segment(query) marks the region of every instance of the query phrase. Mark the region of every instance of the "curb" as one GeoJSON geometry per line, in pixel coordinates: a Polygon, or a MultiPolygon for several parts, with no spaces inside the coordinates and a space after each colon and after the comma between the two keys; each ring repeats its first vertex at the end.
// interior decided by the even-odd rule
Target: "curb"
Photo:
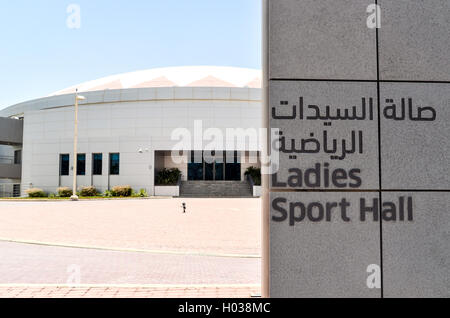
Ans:
{"type": "MultiPolygon", "coordinates": [[[[145,197],[137,198],[139,197],[121,198],[102,198],[84,199],[79,199],[75,202],[83,202],[104,201],[112,201],[114,200],[119,201],[140,200],[152,200],[167,199],[171,199],[174,197],[159,196],[157,197],[145,197]]],[[[70,200],[70,198],[66,199],[30,199],[26,198],[22,199],[5,199],[0,198],[0,202],[74,202],[70,200]]]]}
{"type": "Polygon", "coordinates": [[[172,255],[198,256],[209,257],[234,258],[260,259],[261,255],[243,254],[212,253],[203,252],[187,251],[161,250],[149,250],[143,249],[121,248],[113,248],[96,246],[92,246],[76,245],[59,243],[51,242],[45,242],[29,240],[19,240],[4,238],[0,238],[0,242],[6,242],[22,244],[35,245],[53,247],[84,249],[107,251],[125,252],[144,253],[149,254],[172,255]]]}
{"type": "Polygon", "coordinates": [[[27,287],[33,288],[34,287],[45,287],[68,288],[109,288],[107,287],[116,288],[258,288],[262,286],[259,284],[79,284],[75,285],[63,284],[21,284],[0,284],[0,288],[27,287]]]}

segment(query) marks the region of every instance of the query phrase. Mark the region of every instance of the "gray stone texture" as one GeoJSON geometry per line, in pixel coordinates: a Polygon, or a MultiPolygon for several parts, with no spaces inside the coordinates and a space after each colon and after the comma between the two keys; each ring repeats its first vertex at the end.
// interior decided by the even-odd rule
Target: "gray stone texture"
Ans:
{"type": "MultiPolygon", "coordinates": [[[[271,192],[271,217],[281,214],[272,207],[272,199],[281,197],[294,201],[328,203],[346,198],[351,202],[350,215],[352,222],[345,222],[336,215],[332,222],[301,221],[290,227],[288,219],[282,222],[270,221],[270,292],[272,297],[381,297],[381,290],[367,288],[367,266],[380,263],[380,253],[383,258],[383,293],[385,297],[450,297],[450,102],[450,85],[436,82],[450,82],[450,0],[377,0],[381,7],[381,27],[378,31],[378,44],[380,79],[387,82],[381,83],[379,92],[381,111],[391,104],[387,99],[393,99],[399,108],[403,97],[406,101],[407,117],[403,120],[391,120],[380,113],[380,131],[378,131],[377,107],[374,108],[374,120],[351,120],[332,121],[332,126],[325,126],[322,120],[270,120],[270,126],[281,130],[287,139],[316,138],[320,141],[323,131],[329,131],[331,138],[348,139],[352,130],[362,130],[364,138],[364,154],[348,154],[345,159],[338,161],[323,153],[297,155],[297,159],[290,159],[288,154],[280,154],[279,180],[286,181],[288,168],[312,168],[317,163],[330,163],[330,170],[361,168],[362,186],[355,192],[271,192]],[[379,197],[379,191],[363,192],[382,189],[383,203],[391,202],[399,204],[399,197],[413,197],[414,221],[383,220],[382,224],[369,220],[362,222],[359,218],[360,197],[371,199],[379,197]],[[434,121],[414,121],[408,118],[408,101],[411,97],[415,117],[419,107],[432,107],[437,113],[434,121]],[[381,167],[378,157],[378,132],[381,138],[381,167]],[[433,81],[436,83],[401,83],[401,81],[422,82],[433,81]],[[381,168],[382,185],[378,182],[381,168]]],[[[268,2],[269,10],[269,65],[269,118],[275,106],[278,114],[291,114],[293,104],[299,105],[299,97],[303,96],[305,117],[311,104],[324,107],[347,109],[361,104],[361,97],[372,98],[377,106],[377,54],[376,31],[367,27],[367,7],[376,1],[316,0],[273,0],[268,2]]]]}
{"type": "MultiPolygon", "coordinates": [[[[366,190],[377,189],[379,185],[378,152],[377,83],[330,82],[272,81],[270,85],[270,98],[269,109],[271,121],[269,125],[273,128],[280,128],[287,141],[286,146],[291,150],[291,139],[296,138],[296,147],[300,148],[301,139],[310,139],[313,132],[315,138],[320,142],[321,148],[320,153],[302,154],[294,154],[280,153],[280,168],[278,174],[280,180],[287,180],[289,168],[299,168],[303,171],[314,167],[316,163],[324,164],[329,163],[331,172],[338,168],[348,171],[352,169],[361,169],[360,175],[362,179],[362,185],[358,188],[366,190]],[[353,105],[357,107],[357,114],[361,115],[362,97],[366,98],[367,120],[306,120],[307,116],[315,115],[315,111],[307,107],[311,104],[319,106],[323,116],[326,111],[326,106],[330,106],[331,114],[335,115],[338,108],[344,113],[344,109],[349,109],[351,114],[353,105]],[[346,139],[346,147],[350,147],[352,140],[352,131],[355,131],[357,145],[359,138],[359,131],[362,131],[363,146],[362,153],[347,154],[343,160],[332,160],[331,156],[336,155],[323,152],[324,143],[323,132],[327,130],[328,149],[333,148],[333,139],[337,139],[337,155],[342,155],[342,140],[346,139]],[[296,120],[272,119],[272,108],[276,107],[276,115],[288,115],[293,113],[292,106],[297,105],[297,115],[296,120]],[[299,97],[303,97],[304,120],[299,119],[299,97]],[[373,118],[369,121],[369,98],[373,98],[373,118]],[[280,105],[280,101],[288,101],[288,105],[280,105]],[[332,122],[332,126],[324,126],[325,122],[332,122]],[[289,155],[297,155],[297,159],[290,159],[289,155]]],[[[326,189],[322,180],[321,187],[315,189],[326,189]]],[[[330,189],[338,188],[331,184],[330,189]]],[[[356,151],[360,148],[356,145],[356,151]]],[[[304,186],[297,188],[309,188],[304,186]]]]}
{"type": "MultiPolygon", "coordinates": [[[[271,206],[273,199],[281,197],[287,199],[290,203],[300,201],[306,204],[319,201],[323,204],[327,202],[339,202],[345,197],[351,204],[348,215],[351,221],[345,223],[341,218],[339,209],[332,216],[332,222],[320,222],[314,223],[310,221],[299,222],[294,226],[289,226],[289,221],[277,222],[271,220],[270,227],[270,270],[271,282],[270,293],[271,297],[360,297],[369,298],[382,296],[379,288],[368,288],[367,283],[368,276],[367,269],[370,264],[380,264],[380,228],[379,223],[369,219],[361,223],[359,216],[359,210],[360,198],[365,198],[370,201],[378,197],[377,193],[364,193],[360,192],[344,193],[319,193],[315,192],[301,193],[285,192],[287,193],[271,193],[271,206]]],[[[280,215],[271,207],[271,217],[280,215]]]]}
{"type": "Polygon", "coordinates": [[[356,79],[377,80],[376,53],[376,30],[367,28],[367,7],[375,2],[374,0],[284,0],[280,1],[269,1],[269,78],[334,79],[356,79]]]}
{"type": "MultiPolygon", "coordinates": [[[[386,99],[393,99],[399,112],[401,105],[401,98],[412,98],[413,104],[413,115],[417,115],[417,107],[424,107],[429,106],[434,108],[436,112],[436,121],[410,121],[407,116],[405,120],[396,120],[386,119],[383,115],[381,122],[382,188],[394,190],[413,189],[442,190],[450,190],[450,89],[450,84],[387,83],[381,83],[381,106],[383,111],[386,106],[391,104],[386,103],[386,99]]],[[[408,101],[405,108],[408,113],[408,101]]],[[[423,114],[428,117],[429,112],[423,114]]]]}
{"type": "Polygon", "coordinates": [[[15,164],[11,163],[9,164],[1,163],[0,161],[0,178],[9,179],[20,179],[21,177],[21,173],[22,169],[20,164],[15,164]]]}
{"type": "Polygon", "coordinates": [[[383,222],[383,255],[384,297],[450,297],[450,199],[450,192],[419,192],[403,193],[383,193],[383,201],[391,200],[399,196],[412,196],[414,204],[414,222],[410,223],[392,222],[383,222]]]}
{"type": "Polygon", "coordinates": [[[446,0],[378,0],[381,7],[381,27],[379,31],[379,50],[380,76],[381,80],[403,80],[426,81],[450,81],[450,2],[446,0]]]}

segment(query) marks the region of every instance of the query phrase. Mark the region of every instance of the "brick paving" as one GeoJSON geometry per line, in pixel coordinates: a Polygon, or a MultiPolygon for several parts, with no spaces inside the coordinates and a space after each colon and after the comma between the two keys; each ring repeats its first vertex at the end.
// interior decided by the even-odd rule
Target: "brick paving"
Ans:
{"type": "Polygon", "coordinates": [[[83,286],[79,287],[57,286],[0,286],[0,298],[248,298],[260,294],[260,287],[256,286],[215,286],[193,287],[179,287],[175,286],[155,287],[132,287],[110,286],[83,286]]]}
{"type": "Polygon", "coordinates": [[[0,297],[88,297],[132,297],[136,298],[163,297],[221,297],[225,298],[244,297],[259,293],[260,271],[260,199],[147,199],[149,200],[57,202],[0,202],[0,297]],[[82,286],[70,287],[66,286],[69,273],[68,268],[74,265],[80,269],[82,286]],[[21,241],[49,242],[50,246],[7,242],[1,239],[21,241]],[[187,213],[183,215],[181,207],[182,201],[187,203],[187,213]],[[90,249],[85,247],[111,248],[120,250],[108,250],[90,249]],[[58,247],[53,244],[76,246],[83,248],[58,247]],[[224,254],[236,254],[240,257],[218,257],[224,254]],[[123,251],[119,249],[146,250],[148,252],[123,251]],[[180,254],[167,253],[175,251],[180,254]]]}
{"type": "Polygon", "coordinates": [[[159,254],[146,253],[108,251],[88,249],[70,248],[0,242],[0,284],[50,284],[63,285],[67,284],[102,285],[154,285],[158,284],[173,285],[200,285],[259,284],[261,275],[260,258],[211,257],[213,256],[159,254]]]}

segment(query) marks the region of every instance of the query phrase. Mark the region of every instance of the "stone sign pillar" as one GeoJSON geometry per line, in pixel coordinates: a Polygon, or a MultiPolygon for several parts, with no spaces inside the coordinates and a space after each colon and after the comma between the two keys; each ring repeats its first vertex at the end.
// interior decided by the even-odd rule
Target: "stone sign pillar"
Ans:
{"type": "Polygon", "coordinates": [[[271,141],[271,150],[279,153],[279,168],[270,175],[266,199],[269,242],[268,257],[269,295],[275,297],[450,297],[450,0],[268,0],[264,3],[265,17],[265,77],[267,126],[280,130],[271,141]]]}

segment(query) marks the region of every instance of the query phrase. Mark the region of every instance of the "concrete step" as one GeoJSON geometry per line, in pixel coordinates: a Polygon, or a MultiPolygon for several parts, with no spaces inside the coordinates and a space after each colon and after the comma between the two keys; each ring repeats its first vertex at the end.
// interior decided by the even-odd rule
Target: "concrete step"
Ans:
{"type": "Polygon", "coordinates": [[[180,194],[181,197],[252,197],[252,190],[247,182],[235,181],[185,181],[181,183],[180,194]]]}

